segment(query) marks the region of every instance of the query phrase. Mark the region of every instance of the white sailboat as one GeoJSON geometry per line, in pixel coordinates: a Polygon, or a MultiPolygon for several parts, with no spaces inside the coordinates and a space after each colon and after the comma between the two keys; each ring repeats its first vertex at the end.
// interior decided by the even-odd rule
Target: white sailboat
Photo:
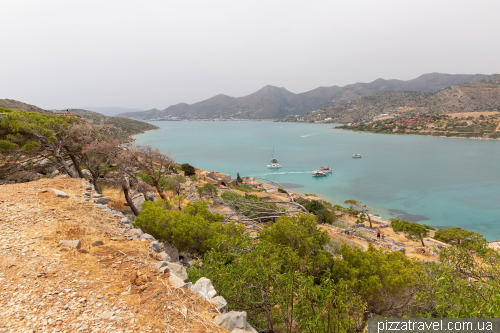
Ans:
{"type": "Polygon", "coordinates": [[[273,147],[273,151],[272,156],[270,162],[271,163],[267,165],[267,168],[273,169],[277,169],[281,168],[281,166],[278,161],[278,159],[274,157],[274,145],[273,147]]]}

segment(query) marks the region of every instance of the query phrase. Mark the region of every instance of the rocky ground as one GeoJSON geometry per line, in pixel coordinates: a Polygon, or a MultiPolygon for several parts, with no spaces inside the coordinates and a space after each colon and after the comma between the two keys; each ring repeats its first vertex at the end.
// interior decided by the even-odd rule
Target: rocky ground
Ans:
{"type": "Polygon", "coordinates": [[[228,332],[215,323],[220,311],[211,303],[201,298],[190,289],[173,287],[170,282],[170,271],[158,271],[158,262],[152,256],[149,241],[130,236],[129,229],[121,229],[121,213],[99,210],[91,200],[85,200],[81,179],[43,179],[33,182],[0,186],[0,318],[0,332],[215,332],[228,332]],[[79,240],[81,247],[76,243],[61,247],[59,242],[79,240]],[[50,189],[63,190],[69,197],[58,196],[50,189]]]}

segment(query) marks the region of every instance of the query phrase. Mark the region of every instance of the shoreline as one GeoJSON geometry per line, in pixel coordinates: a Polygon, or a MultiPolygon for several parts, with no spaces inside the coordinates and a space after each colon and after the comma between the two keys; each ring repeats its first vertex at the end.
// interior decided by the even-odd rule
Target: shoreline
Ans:
{"type": "Polygon", "coordinates": [[[358,133],[374,134],[383,135],[394,135],[409,136],[430,137],[440,138],[455,139],[468,139],[472,140],[491,141],[500,141],[500,138],[497,139],[491,138],[467,137],[458,137],[454,136],[450,137],[446,136],[422,135],[412,133],[410,134],[394,133],[396,134],[386,133],[381,133],[362,131],[358,131],[349,129],[345,129],[334,127],[330,128],[333,129],[348,131],[358,133]]]}

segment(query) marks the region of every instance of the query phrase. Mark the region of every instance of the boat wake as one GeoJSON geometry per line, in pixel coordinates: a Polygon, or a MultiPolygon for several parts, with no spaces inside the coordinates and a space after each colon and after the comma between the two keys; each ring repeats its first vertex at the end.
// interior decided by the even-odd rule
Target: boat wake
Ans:
{"type": "Polygon", "coordinates": [[[295,172],[291,171],[293,172],[273,172],[257,174],[251,175],[251,177],[255,177],[256,178],[260,176],[272,175],[276,175],[293,174],[310,174],[314,171],[299,171],[295,172]]]}
{"type": "Polygon", "coordinates": [[[313,136],[318,134],[320,133],[312,133],[314,134],[310,134],[299,136],[302,137],[308,137],[313,136]]]}

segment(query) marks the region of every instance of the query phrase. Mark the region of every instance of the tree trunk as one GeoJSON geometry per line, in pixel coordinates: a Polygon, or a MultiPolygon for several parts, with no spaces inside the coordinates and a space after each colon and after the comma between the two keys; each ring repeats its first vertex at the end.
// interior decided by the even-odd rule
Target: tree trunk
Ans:
{"type": "Polygon", "coordinates": [[[76,175],[75,175],[67,164],[63,157],[57,154],[54,154],[54,155],[58,161],[61,167],[67,174],[69,176],[72,178],[76,178],[76,175]]]}
{"type": "Polygon", "coordinates": [[[69,153],[69,155],[78,174],[80,178],[85,178],[82,172],[80,165],[77,160],[73,153],[69,153]]]}
{"type": "Polygon", "coordinates": [[[422,235],[419,235],[419,237],[421,241],[423,247],[425,247],[425,244],[424,244],[422,235]]]}
{"type": "Polygon", "coordinates": [[[372,222],[370,217],[368,213],[369,212],[364,212],[365,214],[368,218],[370,226],[370,228],[374,228],[372,226],[372,222]]]}
{"type": "Polygon", "coordinates": [[[158,180],[155,179],[157,178],[152,178],[158,193],[163,200],[167,200],[167,197],[165,193],[158,180]]]}
{"type": "Polygon", "coordinates": [[[134,215],[138,216],[140,213],[136,207],[135,206],[129,192],[130,190],[130,183],[127,177],[124,176],[121,167],[118,168],[122,189],[124,193],[125,198],[134,215]]]}

